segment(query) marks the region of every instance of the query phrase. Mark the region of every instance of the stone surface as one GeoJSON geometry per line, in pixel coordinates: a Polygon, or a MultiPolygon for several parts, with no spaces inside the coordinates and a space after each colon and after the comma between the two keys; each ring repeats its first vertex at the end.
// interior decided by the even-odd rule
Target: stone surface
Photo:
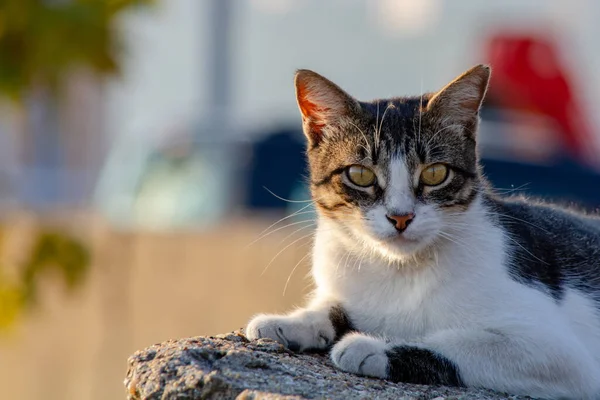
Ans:
{"type": "Polygon", "coordinates": [[[485,390],[400,384],[348,374],[335,369],[327,356],[319,354],[294,354],[275,342],[268,340],[249,342],[242,333],[235,332],[230,334],[213,337],[198,337],[168,341],[137,352],[129,358],[127,375],[125,382],[127,399],[169,400],[200,399],[274,400],[329,399],[339,400],[358,399],[431,400],[454,399],[520,399],[515,396],[510,396],[485,390]]]}

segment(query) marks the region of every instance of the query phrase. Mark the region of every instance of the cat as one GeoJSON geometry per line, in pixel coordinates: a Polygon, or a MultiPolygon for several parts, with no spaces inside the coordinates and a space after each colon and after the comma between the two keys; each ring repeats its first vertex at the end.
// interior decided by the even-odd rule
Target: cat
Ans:
{"type": "Polygon", "coordinates": [[[547,398],[600,398],[600,218],[519,197],[500,197],[484,178],[476,145],[480,110],[490,80],[491,68],[478,64],[435,93],[367,102],[357,101],[332,82],[310,70],[298,70],[295,77],[296,95],[306,136],[312,198],[318,215],[312,258],[315,289],[306,307],[284,315],[255,315],[246,328],[248,339],[271,338],[294,351],[329,350],[334,365],[343,371],[400,382],[486,388],[511,394],[547,398]]]}

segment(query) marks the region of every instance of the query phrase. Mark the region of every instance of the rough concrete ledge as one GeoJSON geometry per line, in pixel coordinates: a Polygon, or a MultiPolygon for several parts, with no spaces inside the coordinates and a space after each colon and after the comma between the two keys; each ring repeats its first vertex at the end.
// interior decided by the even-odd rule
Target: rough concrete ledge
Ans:
{"type": "Polygon", "coordinates": [[[170,400],[199,399],[276,400],[327,399],[339,400],[360,399],[428,400],[457,399],[489,400],[494,399],[525,399],[521,397],[510,396],[486,390],[400,384],[348,374],[335,369],[326,355],[312,354],[294,354],[275,342],[268,340],[249,342],[242,333],[236,332],[214,337],[198,337],[168,341],[137,352],[129,358],[127,375],[125,382],[127,398],[131,400],[170,400]]]}

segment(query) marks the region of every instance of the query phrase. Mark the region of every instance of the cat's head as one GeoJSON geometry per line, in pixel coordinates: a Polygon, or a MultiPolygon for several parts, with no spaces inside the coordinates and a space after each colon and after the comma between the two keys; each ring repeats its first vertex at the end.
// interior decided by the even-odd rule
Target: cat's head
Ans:
{"type": "Polygon", "coordinates": [[[438,92],[415,97],[403,97],[366,102],[356,100],[330,81],[316,73],[308,70],[298,70],[295,80],[297,98],[303,121],[303,129],[308,139],[308,153],[311,191],[318,213],[335,229],[351,238],[358,244],[362,243],[393,259],[401,259],[415,254],[450,234],[450,229],[460,227],[460,217],[469,207],[481,189],[476,142],[478,115],[490,78],[490,67],[479,65],[467,71],[438,92]]]}

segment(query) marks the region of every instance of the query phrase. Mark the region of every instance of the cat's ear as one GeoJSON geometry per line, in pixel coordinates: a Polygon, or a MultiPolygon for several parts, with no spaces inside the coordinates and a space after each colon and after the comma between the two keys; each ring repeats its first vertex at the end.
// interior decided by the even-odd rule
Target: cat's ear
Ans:
{"type": "Polygon", "coordinates": [[[335,84],[322,76],[312,71],[301,69],[296,72],[295,79],[296,95],[299,108],[302,116],[303,126],[303,130],[312,146],[317,145],[327,133],[329,127],[335,127],[336,123],[342,118],[357,112],[359,109],[359,103],[335,84]]]}
{"type": "Polygon", "coordinates": [[[433,95],[429,101],[426,110],[434,112],[442,118],[449,117],[453,122],[461,124],[469,125],[476,122],[478,117],[478,113],[486,93],[491,73],[490,67],[485,65],[477,65],[464,73],[455,79],[438,92],[433,95]]]}

